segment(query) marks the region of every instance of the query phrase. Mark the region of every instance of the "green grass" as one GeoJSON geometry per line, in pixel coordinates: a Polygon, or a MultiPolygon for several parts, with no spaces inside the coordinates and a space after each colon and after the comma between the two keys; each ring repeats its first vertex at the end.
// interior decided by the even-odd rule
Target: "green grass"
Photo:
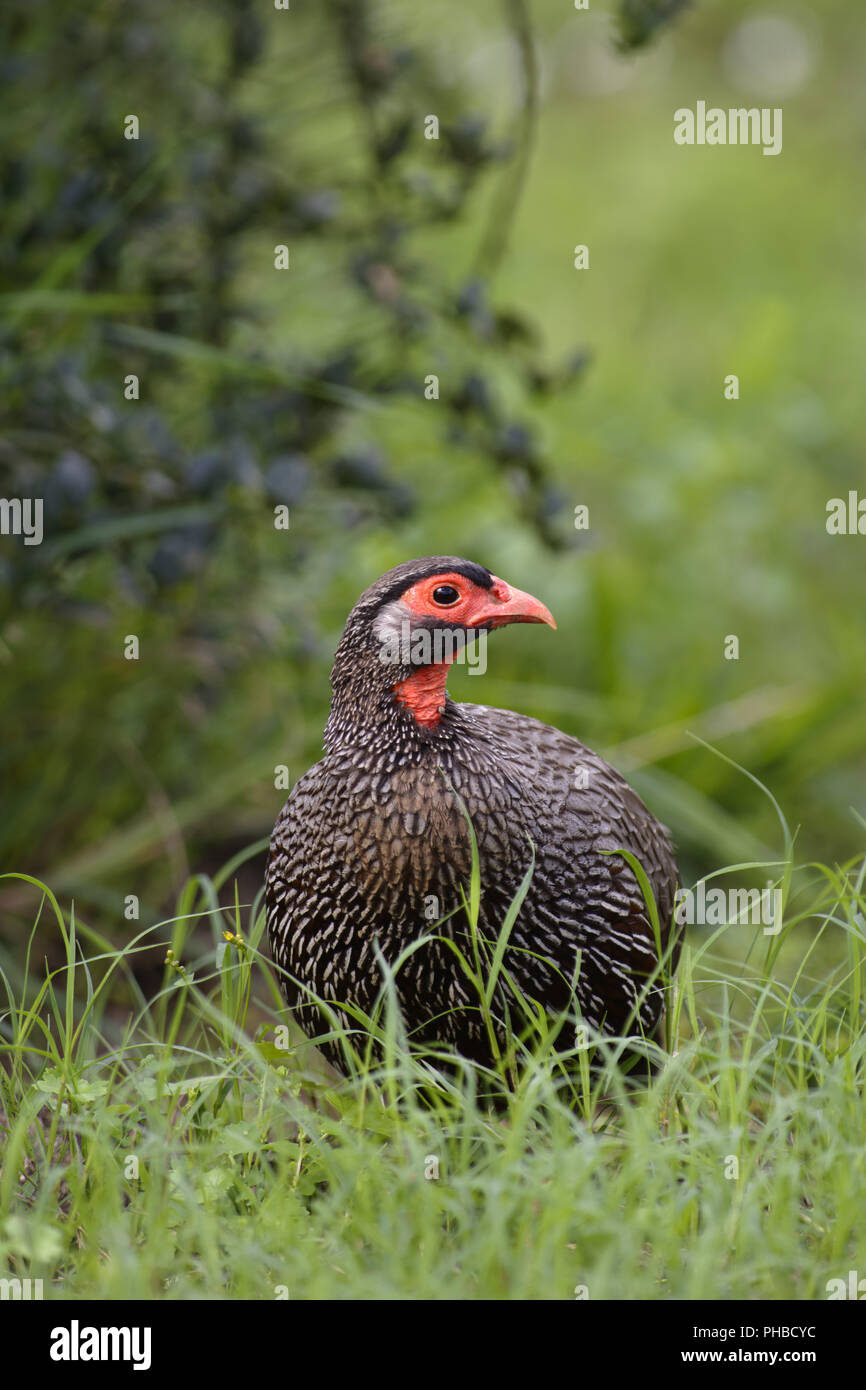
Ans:
{"type": "MultiPolygon", "coordinates": [[[[265,925],[260,897],[247,908],[230,898],[241,856],[215,880],[200,876],[186,884],[173,919],[144,930],[119,952],[62,908],[47,886],[28,880],[41,899],[34,935],[50,916],[64,943],[64,963],[41,976],[29,954],[18,989],[9,982],[2,1020],[2,1097],[7,1127],[0,1184],[0,1273],[43,1279],[46,1298],[638,1299],[827,1298],[826,1281],[866,1267],[862,1214],[866,1117],[863,1101],[866,1001],[866,859],[841,866],[785,866],[785,921],[775,937],[734,923],[687,941],[668,1018],[672,1054],[652,1081],[628,1092],[614,1062],[622,1043],[595,1039],[566,1066],[554,1051],[555,1027],[515,1027],[495,1072],[465,1063],[449,1068],[409,1046],[393,1004],[393,972],[369,1026],[380,1044],[375,1057],[365,1028],[339,1029],[350,1079],[336,1080],[286,1022],[273,967],[258,951],[265,925]],[[166,955],[164,985],[152,1000],[142,997],[131,966],[156,940],[166,955]],[[208,925],[213,945],[194,947],[193,928],[208,925]],[[121,994],[130,1002],[122,1017],[110,1002],[121,994]]],[[[464,962],[489,1010],[509,925],[489,948],[476,933],[479,885],[474,875],[466,898],[474,946],[464,962]]]]}

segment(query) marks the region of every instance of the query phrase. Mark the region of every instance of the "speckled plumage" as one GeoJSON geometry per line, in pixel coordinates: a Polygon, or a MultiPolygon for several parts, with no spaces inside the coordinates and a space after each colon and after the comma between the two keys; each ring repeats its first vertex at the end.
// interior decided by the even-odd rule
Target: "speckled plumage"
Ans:
{"type": "MultiPolygon", "coordinates": [[[[468,889],[471,861],[468,827],[448,782],[465,802],[477,836],[481,871],[481,934],[494,941],[535,849],[536,869],[510,938],[504,967],[524,992],[555,1012],[567,1006],[577,950],[582,953],[576,996],[585,1021],[609,1033],[621,1032],[657,960],[652,928],[639,887],[624,858],[601,851],[629,849],[643,864],[657,899],[665,946],[677,884],[677,870],[666,833],[619,774],[579,741],[520,713],[446,700],[439,724],[433,729],[419,727],[410,710],[394,701],[393,685],[412,671],[381,665],[373,629],[383,612],[418,577],[455,569],[482,584],[488,571],[453,557],[432,557],[396,567],[364,593],[349,617],[332,672],[333,698],[325,736],[326,756],[297,782],[275,826],[268,860],[266,894],[269,937],[277,965],[335,1005],[348,1000],[370,1013],[382,982],[373,942],[390,962],[431,928],[468,946],[468,925],[460,900],[460,884],[468,889]],[[434,929],[435,919],[451,913],[444,925],[434,929]]],[[[408,1029],[417,1040],[445,1042],[466,1056],[490,1063],[490,1051],[475,995],[446,943],[436,940],[408,957],[397,975],[398,994],[408,1029]]],[[[318,1011],[302,1003],[298,987],[283,979],[287,1001],[310,1036],[324,1030],[318,1011]]],[[[649,1035],[658,1025],[663,999],[653,988],[641,1007],[641,1026],[649,1035]]],[[[328,1048],[329,1059],[340,1066],[338,1050],[328,1048]]]]}

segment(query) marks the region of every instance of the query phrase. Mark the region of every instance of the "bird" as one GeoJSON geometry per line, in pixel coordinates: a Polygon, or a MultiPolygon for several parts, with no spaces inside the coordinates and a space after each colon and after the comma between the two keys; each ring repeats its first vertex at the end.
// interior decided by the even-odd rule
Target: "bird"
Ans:
{"type": "Polygon", "coordinates": [[[321,1050],[340,1073],[348,1070],[344,1051],[323,1020],[357,1030],[357,1010],[370,1018],[380,997],[388,964],[408,1039],[423,1048],[438,1048],[489,1068],[502,1053],[516,990],[560,1024],[556,1048],[576,1047],[579,1026],[602,1036],[661,1037],[664,991],[660,981],[660,951],[671,979],[680,953],[674,915],[679,875],[669,834],[619,773],[576,738],[519,712],[452,700],[445,687],[449,670],[471,642],[486,643],[486,634],[512,623],[556,624],[546,605],[476,563],[456,556],[431,556],[400,563],[363,591],[349,615],[334,658],[323,758],[297,780],[273,829],[267,860],[265,894],[268,938],[287,1004],[308,1037],[326,1038],[321,1050]],[[496,944],[510,905],[531,869],[528,886],[511,929],[487,1018],[458,953],[472,960],[467,911],[474,831],[480,875],[477,939],[496,944]],[[658,933],[636,875],[622,850],[642,866],[657,902],[658,933]]]}

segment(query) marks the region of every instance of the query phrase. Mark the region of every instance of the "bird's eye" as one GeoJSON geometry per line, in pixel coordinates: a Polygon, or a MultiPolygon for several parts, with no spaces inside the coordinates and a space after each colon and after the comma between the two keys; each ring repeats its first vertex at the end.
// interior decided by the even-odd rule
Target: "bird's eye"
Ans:
{"type": "Polygon", "coordinates": [[[459,600],[460,594],[457,588],[451,585],[446,584],[437,586],[433,591],[432,596],[434,602],[441,606],[451,606],[459,600]]]}

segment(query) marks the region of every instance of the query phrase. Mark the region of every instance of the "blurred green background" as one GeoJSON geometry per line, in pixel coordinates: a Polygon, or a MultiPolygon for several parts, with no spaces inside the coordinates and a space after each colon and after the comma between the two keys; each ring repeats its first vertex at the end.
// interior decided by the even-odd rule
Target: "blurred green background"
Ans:
{"type": "MultiPolygon", "coordinates": [[[[124,897],[140,897],[140,926],[167,912],[181,883],[267,835],[283,800],[273,769],[286,763],[292,784],[320,754],[332,654],[352,602],[387,567],[417,555],[452,552],[480,562],[550,605],[560,626],[495,634],[484,678],[454,669],[453,697],[511,707],[558,725],[609,756],[672,829],[686,882],[729,861],[780,857],[774,810],[751,782],[689,737],[702,736],[768,784],[798,833],[798,857],[842,861],[862,846],[866,762],[864,537],[827,535],[827,500],[866,488],[863,302],[866,12],[856,0],[666,4],[475,3],[243,3],[10,3],[3,12],[0,286],[0,495],[45,498],[45,543],[1,537],[2,868],[39,875],[92,924],[121,942],[138,926],[123,917],[124,897]],[[675,146],[672,113],[696,105],[783,107],[784,151],[675,146]],[[290,506],[290,529],[274,529],[274,505],[290,506]],[[123,659],[127,634],[140,638],[140,660],[123,659]],[[589,246],[589,269],[573,269],[575,245],[589,246]],[[740,377],[740,400],[723,397],[728,373],[740,377]],[[427,115],[439,116],[440,139],[423,138],[427,115]],[[275,246],[289,247],[289,270],[274,269],[275,246]],[[123,138],[127,115],[139,117],[139,140],[123,138]],[[739,660],[723,658],[727,635],[739,637],[739,660]],[[427,375],[439,376],[439,400],[424,399],[427,375]],[[573,528],[578,505],[589,506],[589,530],[573,528]],[[139,377],[139,400],[123,397],[128,375],[139,377]]],[[[13,968],[33,919],[34,892],[12,883],[1,898],[4,961],[13,968]]],[[[261,881],[263,853],[244,868],[249,901],[261,881]]]]}

